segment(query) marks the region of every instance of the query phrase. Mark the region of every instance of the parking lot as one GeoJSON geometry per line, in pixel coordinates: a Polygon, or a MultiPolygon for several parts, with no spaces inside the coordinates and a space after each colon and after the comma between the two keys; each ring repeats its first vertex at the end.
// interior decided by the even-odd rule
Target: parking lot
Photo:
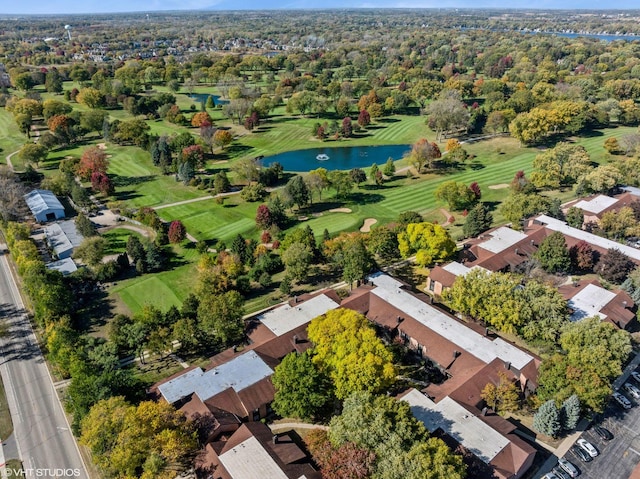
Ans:
{"type": "Polygon", "coordinates": [[[600,454],[590,462],[584,464],[571,450],[564,456],[570,461],[581,471],[581,477],[592,479],[628,479],[636,466],[640,461],[640,406],[639,401],[630,398],[634,406],[629,410],[624,411],[611,400],[604,413],[601,425],[610,431],[615,437],[610,441],[606,441],[599,437],[591,428],[580,435],[593,444],[600,454]]]}

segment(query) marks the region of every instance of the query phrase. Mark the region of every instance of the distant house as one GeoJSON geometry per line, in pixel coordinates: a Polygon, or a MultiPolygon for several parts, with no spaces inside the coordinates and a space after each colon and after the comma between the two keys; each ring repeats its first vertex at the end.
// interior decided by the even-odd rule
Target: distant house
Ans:
{"type": "Polygon", "coordinates": [[[202,454],[197,458],[196,467],[199,472],[212,479],[321,479],[320,473],[313,468],[307,455],[296,443],[288,433],[274,435],[268,427],[261,423],[247,423],[238,428],[230,437],[225,437],[218,441],[209,443],[202,454]]]}
{"type": "Polygon", "coordinates": [[[48,190],[44,190],[36,189],[24,196],[26,202],[37,222],[42,223],[64,218],[65,214],[64,208],[54,193],[48,190]]]}
{"type": "Polygon", "coordinates": [[[566,204],[563,208],[565,215],[569,208],[574,207],[579,208],[583,213],[583,226],[590,224],[599,224],[604,214],[608,212],[618,211],[622,208],[629,205],[632,201],[639,201],[638,195],[628,191],[620,195],[613,197],[601,194],[587,199],[583,199],[566,204]]]}
{"type": "Polygon", "coordinates": [[[84,238],[77,230],[74,220],[66,220],[48,225],[44,228],[44,232],[47,243],[57,258],[61,260],[66,258],[70,258],[75,248],[81,244],[84,238]]]}

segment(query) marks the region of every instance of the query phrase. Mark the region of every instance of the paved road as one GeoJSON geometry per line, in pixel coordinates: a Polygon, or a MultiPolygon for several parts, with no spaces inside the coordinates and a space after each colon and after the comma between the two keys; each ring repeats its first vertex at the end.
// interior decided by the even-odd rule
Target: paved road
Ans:
{"type": "MultiPolygon", "coordinates": [[[[17,287],[11,275],[6,255],[0,253],[0,317],[9,322],[9,337],[0,340],[0,371],[6,392],[14,427],[14,435],[18,454],[23,463],[26,477],[37,477],[61,479],[70,477],[88,479],[88,475],[57,395],[50,375],[30,324],[24,313],[23,306],[17,287]]],[[[9,455],[10,448],[3,451],[9,455]]],[[[0,245],[0,250],[4,250],[4,245],[0,245]]]]}

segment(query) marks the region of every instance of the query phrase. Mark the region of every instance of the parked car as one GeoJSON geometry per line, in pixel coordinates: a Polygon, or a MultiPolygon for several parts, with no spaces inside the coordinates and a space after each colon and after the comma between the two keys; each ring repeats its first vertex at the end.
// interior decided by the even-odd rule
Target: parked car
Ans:
{"type": "Polygon", "coordinates": [[[568,474],[571,478],[576,478],[579,474],[579,472],[575,466],[571,462],[564,458],[560,458],[558,461],[558,467],[560,468],[568,474]]]}
{"type": "Polygon", "coordinates": [[[592,457],[585,451],[580,447],[576,445],[574,445],[571,450],[578,458],[584,462],[588,462],[592,461],[592,457]]]}
{"type": "Polygon", "coordinates": [[[631,377],[637,382],[640,383],[640,373],[636,372],[638,371],[634,371],[631,373],[631,377]]]}
{"type": "Polygon", "coordinates": [[[632,397],[636,399],[640,399],[640,389],[628,382],[623,385],[624,390],[628,392],[632,397]]]}
{"type": "Polygon", "coordinates": [[[556,475],[559,479],[571,479],[571,477],[567,472],[560,468],[560,467],[557,466],[552,469],[552,473],[556,475]]]}
{"type": "Polygon", "coordinates": [[[560,479],[557,475],[552,472],[550,472],[546,474],[540,479],[560,479]]]}
{"type": "Polygon", "coordinates": [[[597,425],[593,427],[593,431],[599,436],[603,439],[607,441],[611,440],[614,437],[612,433],[607,429],[601,426],[597,425]]]}
{"type": "Polygon", "coordinates": [[[618,392],[614,392],[612,396],[615,401],[623,408],[626,409],[630,409],[632,406],[631,402],[629,401],[627,397],[622,394],[618,392]]]}
{"type": "Polygon", "coordinates": [[[579,438],[577,442],[578,446],[585,450],[591,457],[595,457],[599,454],[597,450],[590,442],[583,438],[579,438]]]}

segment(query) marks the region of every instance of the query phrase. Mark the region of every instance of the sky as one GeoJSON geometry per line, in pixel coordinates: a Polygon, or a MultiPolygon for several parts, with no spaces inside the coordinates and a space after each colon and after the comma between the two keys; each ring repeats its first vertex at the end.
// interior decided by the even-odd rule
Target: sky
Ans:
{"type": "Polygon", "coordinates": [[[236,0],[85,0],[35,0],[17,1],[3,0],[0,9],[0,14],[50,14],[83,13],[136,12],[146,12],[162,10],[182,10],[215,9],[225,10],[250,9],[338,8],[488,8],[513,8],[564,9],[601,9],[605,6],[609,9],[640,9],[640,3],[636,0],[609,0],[605,3],[600,0],[538,0],[533,2],[529,0],[513,0],[506,2],[502,0],[283,0],[244,0],[240,3],[236,0]]]}

